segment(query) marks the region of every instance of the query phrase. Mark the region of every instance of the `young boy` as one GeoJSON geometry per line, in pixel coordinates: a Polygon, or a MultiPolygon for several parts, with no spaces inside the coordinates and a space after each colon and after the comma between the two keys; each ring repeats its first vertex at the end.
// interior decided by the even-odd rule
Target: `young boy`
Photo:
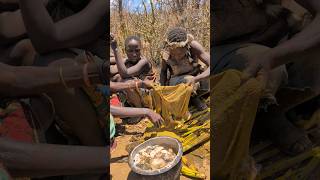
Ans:
{"type": "MultiPolygon", "coordinates": [[[[141,55],[141,50],[142,46],[140,38],[136,36],[130,36],[126,38],[125,43],[125,49],[127,57],[126,59],[122,59],[118,47],[117,42],[111,34],[112,41],[111,42],[111,46],[116,64],[118,74],[121,77],[118,80],[125,82],[131,79],[150,80],[150,81],[154,80],[154,75],[151,62],[141,55]]],[[[135,107],[145,107],[145,106],[140,96],[136,90],[127,90],[123,91],[126,95],[126,99],[129,104],[135,107]]],[[[110,70],[113,71],[113,69],[110,70]]]]}

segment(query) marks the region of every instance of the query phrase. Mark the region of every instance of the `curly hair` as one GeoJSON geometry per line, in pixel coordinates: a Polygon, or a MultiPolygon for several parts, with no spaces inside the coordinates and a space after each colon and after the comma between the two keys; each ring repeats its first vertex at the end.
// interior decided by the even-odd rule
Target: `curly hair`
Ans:
{"type": "Polygon", "coordinates": [[[187,40],[187,33],[186,29],[185,29],[181,27],[176,27],[171,29],[170,29],[167,34],[167,40],[170,42],[182,42],[187,40]]]}

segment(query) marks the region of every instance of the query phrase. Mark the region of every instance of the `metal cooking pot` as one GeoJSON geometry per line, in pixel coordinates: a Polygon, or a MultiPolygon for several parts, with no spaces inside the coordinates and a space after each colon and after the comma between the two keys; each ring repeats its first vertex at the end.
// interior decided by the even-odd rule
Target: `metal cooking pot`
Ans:
{"type": "Polygon", "coordinates": [[[143,177],[151,178],[152,175],[152,179],[175,179],[179,178],[180,174],[181,166],[181,158],[183,154],[182,147],[181,143],[176,139],[175,138],[163,136],[164,137],[158,137],[152,138],[137,146],[132,150],[129,156],[129,165],[133,172],[131,175],[139,178],[144,179],[143,177]],[[136,154],[142,149],[148,146],[152,146],[154,145],[158,145],[170,148],[176,153],[176,156],[173,162],[170,166],[163,168],[159,170],[151,171],[143,170],[135,166],[133,160],[136,154]]]}

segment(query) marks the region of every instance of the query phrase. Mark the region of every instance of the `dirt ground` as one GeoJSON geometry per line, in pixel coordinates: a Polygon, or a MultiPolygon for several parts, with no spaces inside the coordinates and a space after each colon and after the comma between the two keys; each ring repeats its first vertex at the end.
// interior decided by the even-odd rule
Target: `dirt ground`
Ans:
{"type": "MultiPolygon", "coordinates": [[[[127,145],[130,143],[130,139],[134,136],[145,131],[147,123],[147,119],[142,120],[136,124],[127,124],[120,119],[115,119],[117,126],[117,131],[121,133],[116,137],[117,148],[111,153],[111,160],[110,169],[111,179],[118,180],[135,180],[135,178],[128,177],[131,170],[127,162],[128,158],[128,153],[126,149],[127,145]]],[[[210,142],[208,142],[203,145],[195,150],[191,152],[186,155],[188,161],[192,162],[198,170],[206,175],[206,179],[210,180],[210,142]]],[[[190,180],[190,178],[181,175],[179,180],[190,180]]]]}

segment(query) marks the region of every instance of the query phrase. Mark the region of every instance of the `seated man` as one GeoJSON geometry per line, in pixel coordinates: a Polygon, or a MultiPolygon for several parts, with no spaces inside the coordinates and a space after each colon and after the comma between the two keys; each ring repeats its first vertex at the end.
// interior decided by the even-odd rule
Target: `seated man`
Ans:
{"type": "Polygon", "coordinates": [[[210,73],[210,55],[205,50],[203,46],[198,42],[194,40],[192,35],[188,34],[186,30],[180,27],[177,27],[172,29],[167,33],[167,37],[164,50],[162,54],[162,63],[160,79],[160,83],[164,86],[168,85],[173,86],[181,83],[185,83],[194,85],[194,93],[190,100],[191,103],[195,105],[197,109],[202,110],[207,108],[206,104],[202,102],[198,96],[196,96],[196,93],[202,91],[208,92],[209,88],[209,82],[204,80],[209,77],[210,73]],[[199,59],[207,66],[206,70],[200,65],[198,61],[199,59]],[[168,70],[170,74],[168,75],[168,70]]]}

